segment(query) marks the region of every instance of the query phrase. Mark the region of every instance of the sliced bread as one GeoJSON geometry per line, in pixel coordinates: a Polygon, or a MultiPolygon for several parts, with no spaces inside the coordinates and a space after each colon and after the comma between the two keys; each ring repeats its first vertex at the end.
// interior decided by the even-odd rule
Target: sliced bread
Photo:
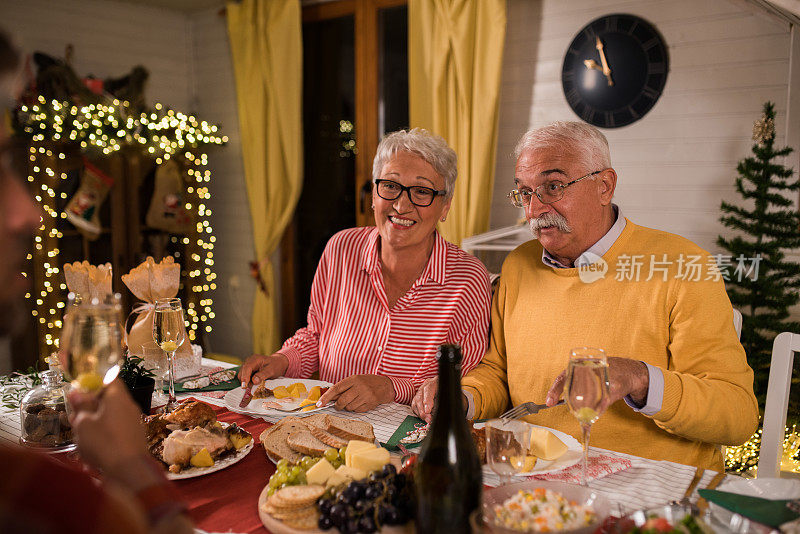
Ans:
{"type": "Polygon", "coordinates": [[[296,463],[301,459],[301,455],[287,444],[287,437],[290,433],[308,429],[301,419],[294,417],[287,417],[271,427],[263,431],[259,438],[267,453],[270,458],[276,461],[281,459],[285,459],[291,463],[296,463]]]}
{"type": "Polygon", "coordinates": [[[303,430],[299,430],[288,435],[286,442],[291,449],[305,455],[314,456],[322,456],[329,446],[318,439],[307,428],[303,430]]]}
{"type": "Polygon", "coordinates": [[[375,438],[372,425],[366,422],[354,419],[349,419],[333,415],[326,415],[325,424],[325,430],[334,435],[345,440],[358,440],[370,442],[374,442],[375,438]]]}
{"type": "Polygon", "coordinates": [[[339,449],[348,445],[348,441],[332,434],[320,427],[310,425],[309,429],[312,435],[327,445],[327,446],[339,449]]]}

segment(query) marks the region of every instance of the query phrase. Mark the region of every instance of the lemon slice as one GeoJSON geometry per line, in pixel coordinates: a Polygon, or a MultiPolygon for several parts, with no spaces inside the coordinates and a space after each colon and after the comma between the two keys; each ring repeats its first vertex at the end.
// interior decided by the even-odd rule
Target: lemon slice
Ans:
{"type": "Polygon", "coordinates": [[[95,391],[101,389],[103,385],[103,379],[97,372],[84,372],[77,376],[73,383],[78,389],[86,391],[95,391]]]}
{"type": "Polygon", "coordinates": [[[589,407],[583,407],[576,411],[575,415],[579,422],[586,424],[591,423],[597,419],[598,415],[597,411],[589,407]]]}
{"type": "Polygon", "coordinates": [[[166,352],[171,352],[175,351],[178,347],[177,343],[173,341],[166,341],[161,344],[162,351],[163,350],[166,352]]]}

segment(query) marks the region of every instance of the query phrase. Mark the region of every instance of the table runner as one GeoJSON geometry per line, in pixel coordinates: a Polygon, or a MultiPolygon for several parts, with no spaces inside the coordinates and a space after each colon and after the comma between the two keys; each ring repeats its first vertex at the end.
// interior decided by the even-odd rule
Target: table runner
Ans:
{"type": "Polygon", "coordinates": [[[231,412],[224,407],[212,406],[219,421],[235,423],[253,435],[255,442],[253,449],[244,459],[229,467],[210,474],[194,478],[173,481],[188,506],[191,519],[199,529],[214,532],[261,533],[266,532],[258,516],[257,503],[260,492],[267,483],[275,468],[258,441],[260,433],[271,424],[262,419],[231,412]]]}

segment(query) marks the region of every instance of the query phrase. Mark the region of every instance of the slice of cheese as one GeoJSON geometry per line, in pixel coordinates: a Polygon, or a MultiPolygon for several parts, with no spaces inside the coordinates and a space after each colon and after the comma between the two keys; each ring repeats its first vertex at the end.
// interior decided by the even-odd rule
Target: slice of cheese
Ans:
{"type": "Polygon", "coordinates": [[[293,398],[305,398],[307,395],[307,389],[303,383],[298,382],[292,384],[288,387],[288,391],[293,398]]]}
{"type": "Polygon", "coordinates": [[[351,480],[350,478],[340,473],[334,472],[328,479],[326,483],[326,487],[335,487],[345,483],[351,480]]]}
{"type": "Polygon", "coordinates": [[[328,480],[335,472],[335,470],[331,464],[324,458],[322,458],[306,472],[306,479],[308,484],[314,484],[325,485],[328,480]]]}
{"type": "Polygon", "coordinates": [[[291,396],[291,395],[285,386],[278,386],[272,390],[273,396],[277,399],[286,398],[291,396]]]}
{"type": "Polygon", "coordinates": [[[354,452],[351,457],[351,465],[355,468],[361,469],[368,473],[374,471],[382,469],[385,464],[389,463],[390,459],[389,451],[383,448],[376,448],[359,450],[354,452]]]}
{"type": "Polygon", "coordinates": [[[372,443],[362,441],[358,440],[350,440],[348,443],[345,454],[345,465],[350,466],[353,464],[351,459],[353,453],[360,450],[370,449],[374,449],[376,446],[372,443]]]}
{"type": "Polygon", "coordinates": [[[309,399],[305,399],[300,402],[299,406],[305,406],[314,405],[316,404],[316,400],[309,399]]]}
{"type": "Polygon", "coordinates": [[[306,400],[313,401],[318,401],[321,396],[321,390],[320,386],[313,386],[309,392],[308,396],[306,400]]]}
{"type": "Polygon", "coordinates": [[[367,472],[359,468],[342,465],[335,472],[339,474],[343,475],[353,480],[361,480],[367,477],[367,472]]]}
{"type": "Polygon", "coordinates": [[[565,444],[548,429],[535,427],[531,430],[531,442],[529,452],[530,455],[539,457],[545,460],[555,460],[564,454],[567,450],[567,445],[565,444]]]}

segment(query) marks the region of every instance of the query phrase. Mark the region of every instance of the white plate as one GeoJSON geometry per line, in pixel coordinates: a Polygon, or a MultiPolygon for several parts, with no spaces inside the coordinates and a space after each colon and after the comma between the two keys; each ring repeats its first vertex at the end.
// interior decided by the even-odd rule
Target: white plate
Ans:
{"type": "MultiPolygon", "coordinates": [[[[224,469],[242,460],[253,448],[256,439],[254,437],[249,443],[242,448],[220,460],[215,462],[213,466],[207,467],[189,467],[185,468],[178,473],[166,472],[167,479],[174,480],[187,479],[206,475],[224,469]]],[[[231,423],[219,422],[226,429],[231,423]]]]}
{"type": "MultiPolygon", "coordinates": [[[[581,444],[573,437],[563,432],[550,428],[531,424],[530,427],[544,428],[550,431],[566,445],[568,449],[562,456],[554,460],[545,460],[538,458],[532,470],[528,472],[516,473],[515,476],[527,476],[557,472],[576,464],[581,460],[583,452],[581,444]]],[[[487,463],[483,468],[486,474],[495,474],[487,463]]],[[[482,428],[485,423],[477,423],[473,425],[476,428],[482,428]]]]}
{"type": "MultiPolygon", "coordinates": [[[[238,406],[243,397],[245,389],[237,388],[227,392],[224,398],[225,406],[232,411],[259,416],[281,416],[295,415],[299,416],[325,409],[326,408],[316,408],[306,411],[299,411],[292,413],[266,408],[263,405],[264,402],[278,402],[286,409],[292,409],[299,406],[303,399],[275,399],[271,397],[255,399],[251,399],[250,403],[244,408],[238,406]]],[[[330,387],[334,384],[324,381],[307,379],[285,378],[280,378],[263,381],[263,383],[268,389],[273,389],[279,386],[283,386],[287,387],[292,384],[300,382],[309,390],[314,386],[330,387]]]]}

